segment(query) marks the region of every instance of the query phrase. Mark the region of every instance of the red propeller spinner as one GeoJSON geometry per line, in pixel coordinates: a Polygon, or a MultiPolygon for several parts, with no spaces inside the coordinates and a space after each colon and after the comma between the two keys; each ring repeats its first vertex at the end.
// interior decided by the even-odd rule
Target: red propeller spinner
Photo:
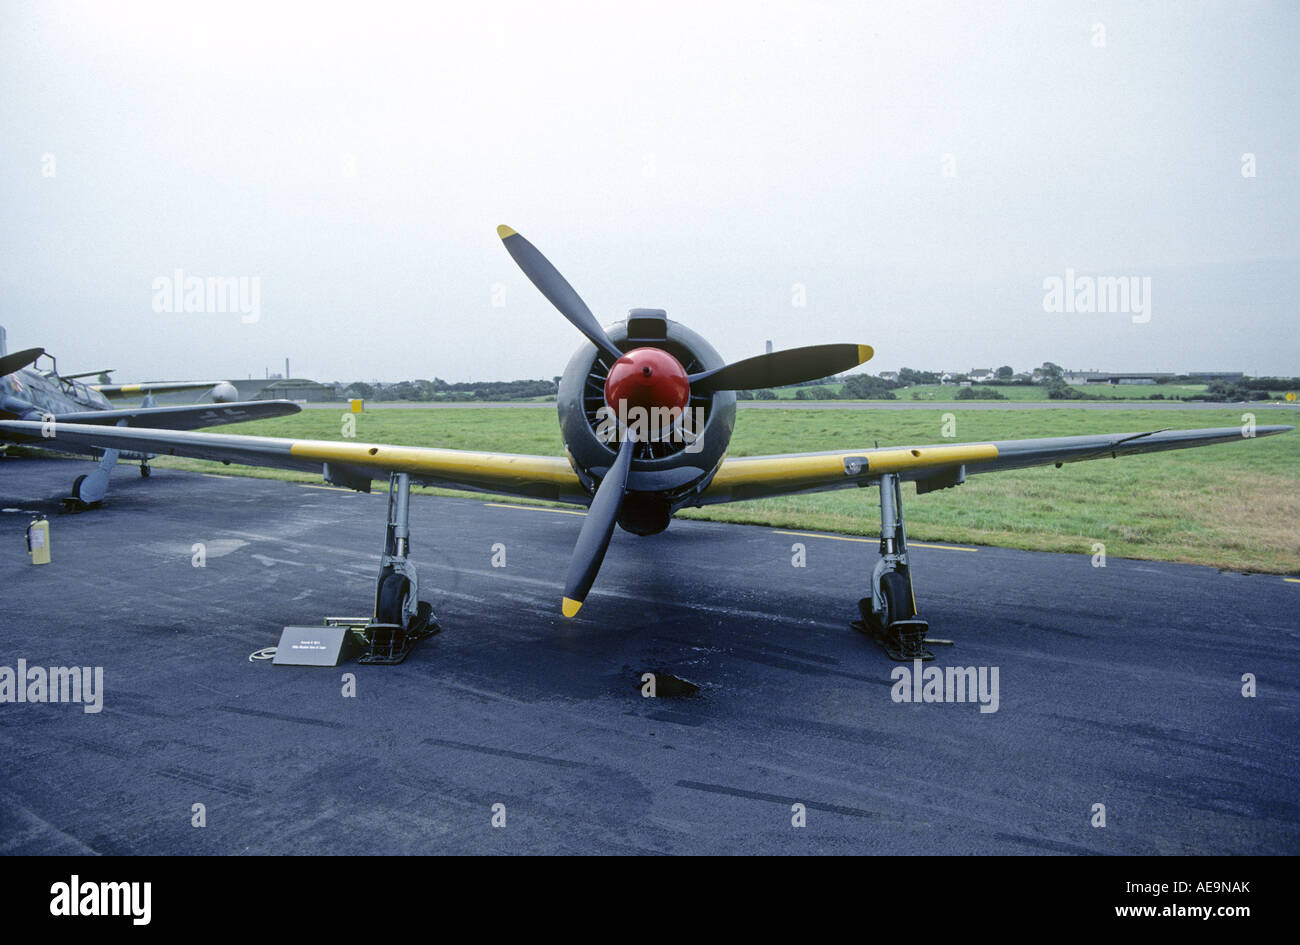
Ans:
{"type": "Polygon", "coordinates": [[[606,404],[617,412],[621,401],[625,405],[624,410],[640,407],[644,409],[665,408],[683,410],[687,407],[690,395],[690,384],[687,373],[678,360],[666,351],[651,347],[632,349],[617,360],[607,375],[604,390],[606,404]]]}

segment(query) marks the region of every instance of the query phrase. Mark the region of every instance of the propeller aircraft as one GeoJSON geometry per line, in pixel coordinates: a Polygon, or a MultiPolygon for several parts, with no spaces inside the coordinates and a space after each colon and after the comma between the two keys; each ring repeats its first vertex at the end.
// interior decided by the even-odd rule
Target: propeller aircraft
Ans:
{"type": "MultiPolygon", "coordinates": [[[[728,364],[703,337],[658,309],[633,308],[625,319],[604,327],[548,258],[510,226],[497,232],[510,256],[539,291],[587,340],[572,356],[558,385],[557,406],[566,455],[559,457],[195,432],[187,427],[94,424],[83,415],[59,419],[45,444],[75,452],[129,450],[275,468],[318,471],[328,483],[368,492],[374,479],[389,476],[388,520],[371,621],[361,634],[373,649],[382,642],[396,663],[433,624],[431,606],[419,601],[418,575],[410,560],[409,489],[412,483],[544,499],[588,507],[564,582],[559,609],[566,618],[576,617],[591,591],[616,525],[638,536],[662,532],[682,508],[799,493],[875,486],[879,493],[880,553],[859,606],[863,628],[897,660],[933,658],[924,645],[928,624],[917,613],[902,505],[902,482],[914,482],[917,495],[961,485],[972,475],[1245,440],[1239,427],[1152,431],[937,445],[832,449],[824,452],[742,457],[727,456],[736,417],[736,390],[768,388],[819,379],[851,369],[872,357],[872,347],[859,344],[828,344],[777,351],[728,364]]],[[[41,441],[41,423],[30,418],[0,419],[0,437],[19,442],[41,441]]],[[[1291,425],[1256,426],[1256,437],[1291,431],[1291,425]]]]}
{"type": "MultiPolygon", "coordinates": [[[[14,419],[37,422],[50,435],[58,424],[136,426],[173,430],[189,430],[295,413],[301,409],[290,401],[237,402],[237,390],[227,381],[184,381],[129,384],[86,384],[81,378],[108,375],[110,370],[60,375],[56,360],[39,347],[7,354],[4,330],[0,327],[0,420],[14,419]],[[157,406],[153,395],[191,390],[210,391],[213,404],[157,406]],[[141,406],[115,409],[110,401],[143,395],[141,406]]],[[[69,510],[80,511],[97,505],[106,495],[110,472],[119,459],[139,460],[141,477],[150,476],[148,452],[95,447],[78,447],[68,452],[101,456],[94,471],[77,477],[64,503],[69,510]]],[[[42,446],[58,451],[61,446],[52,435],[40,437],[42,446]]]]}

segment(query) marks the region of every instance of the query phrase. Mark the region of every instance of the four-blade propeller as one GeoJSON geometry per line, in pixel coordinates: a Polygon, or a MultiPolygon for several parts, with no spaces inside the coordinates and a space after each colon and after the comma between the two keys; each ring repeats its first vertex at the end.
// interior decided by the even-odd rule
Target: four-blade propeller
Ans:
{"type": "MultiPolygon", "coordinates": [[[[811,346],[769,353],[689,376],[669,353],[660,349],[638,349],[625,353],[614,344],[580,296],[541,252],[513,229],[502,224],[497,232],[514,261],[555,308],[598,348],[616,360],[605,385],[606,405],[622,417],[618,401],[662,399],[666,402],[640,406],[683,407],[690,392],[707,395],[720,391],[778,387],[822,378],[853,368],[872,357],[872,348],[866,345],[838,344],[811,346]]],[[[565,617],[577,615],[602,563],[627,490],[635,444],[629,430],[620,430],[618,454],[599,484],[582,527],[566,578],[562,610],[565,617]]]]}

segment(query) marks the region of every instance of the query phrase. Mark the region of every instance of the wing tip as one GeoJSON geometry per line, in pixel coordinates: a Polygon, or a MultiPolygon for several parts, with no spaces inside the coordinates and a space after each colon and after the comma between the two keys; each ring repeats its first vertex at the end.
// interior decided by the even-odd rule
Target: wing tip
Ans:
{"type": "Polygon", "coordinates": [[[859,364],[864,363],[869,360],[874,356],[874,349],[868,345],[860,345],[858,347],[859,364]]]}
{"type": "Polygon", "coordinates": [[[518,234],[515,230],[504,224],[502,224],[497,227],[497,233],[500,239],[504,240],[518,234]]]}
{"type": "Polygon", "coordinates": [[[564,597],[562,601],[562,612],[565,618],[571,618],[576,616],[582,606],[582,601],[572,599],[568,597],[564,597]]]}

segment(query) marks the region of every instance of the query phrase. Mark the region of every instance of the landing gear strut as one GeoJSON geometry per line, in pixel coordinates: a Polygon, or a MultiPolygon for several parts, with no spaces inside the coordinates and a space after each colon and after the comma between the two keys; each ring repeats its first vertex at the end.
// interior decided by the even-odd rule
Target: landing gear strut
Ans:
{"type": "Polygon", "coordinates": [[[78,512],[97,507],[106,495],[111,473],[118,460],[119,451],[110,449],[104,451],[99,463],[91,473],[78,476],[74,482],[70,494],[62,499],[65,512],[78,512]]]}
{"type": "Polygon", "coordinates": [[[394,664],[402,662],[417,641],[439,631],[430,603],[418,601],[419,584],[416,570],[409,558],[409,474],[392,473],[390,480],[385,546],[377,579],[373,616],[370,622],[354,628],[354,633],[366,649],[359,663],[394,664]]]}
{"type": "Polygon", "coordinates": [[[862,619],[853,623],[853,628],[869,636],[883,647],[892,659],[899,661],[932,660],[935,655],[925,647],[929,623],[917,616],[911,577],[901,498],[901,482],[895,473],[882,474],[879,485],[881,523],[880,542],[880,559],[874,567],[871,578],[871,596],[860,599],[858,606],[862,619]]]}

